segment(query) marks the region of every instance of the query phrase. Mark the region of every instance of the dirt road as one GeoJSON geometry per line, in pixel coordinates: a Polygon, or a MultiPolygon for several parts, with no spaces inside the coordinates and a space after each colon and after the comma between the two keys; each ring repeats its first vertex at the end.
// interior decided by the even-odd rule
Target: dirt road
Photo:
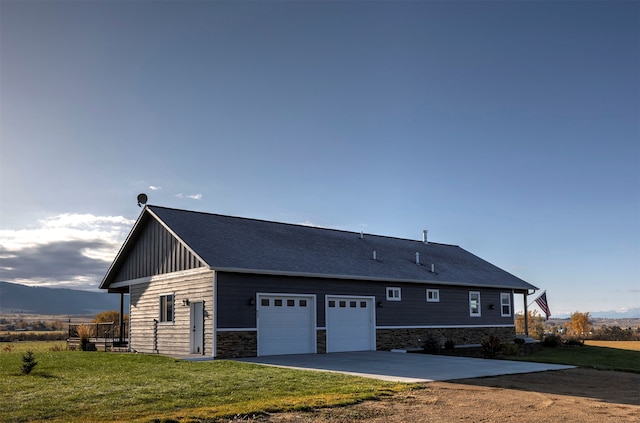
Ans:
{"type": "Polygon", "coordinates": [[[313,423],[364,422],[368,423],[399,422],[631,422],[640,422],[640,374],[582,369],[565,370],[461,380],[453,382],[435,382],[424,384],[419,388],[375,401],[368,401],[353,406],[318,410],[311,412],[279,413],[252,419],[251,422],[287,423],[292,422],[313,423]]]}

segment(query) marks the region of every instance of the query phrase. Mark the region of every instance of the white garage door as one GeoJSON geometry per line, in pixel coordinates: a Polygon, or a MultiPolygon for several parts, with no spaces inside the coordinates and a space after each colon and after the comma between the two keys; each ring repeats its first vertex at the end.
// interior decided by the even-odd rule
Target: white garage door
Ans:
{"type": "Polygon", "coordinates": [[[374,297],[367,297],[327,296],[326,301],[327,352],[375,350],[375,320],[374,297]]]}
{"type": "Polygon", "coordinates": [[[257,300],[258,356],[309,353],[316,353],[316,341],[315,296],[310,295],[262,294],[258,293],[257,300]]]}

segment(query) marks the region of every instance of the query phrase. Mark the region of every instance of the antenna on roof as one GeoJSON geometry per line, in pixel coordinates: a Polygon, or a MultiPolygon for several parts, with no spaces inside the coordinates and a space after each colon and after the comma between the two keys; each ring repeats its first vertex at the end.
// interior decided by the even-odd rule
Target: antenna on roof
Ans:
{"type": "Polygon", "coordinates": [[[147,203],[148,199],[147,195],[143,193],[140,193],[137,197],[138,206],[141,207],[147,203]]]}

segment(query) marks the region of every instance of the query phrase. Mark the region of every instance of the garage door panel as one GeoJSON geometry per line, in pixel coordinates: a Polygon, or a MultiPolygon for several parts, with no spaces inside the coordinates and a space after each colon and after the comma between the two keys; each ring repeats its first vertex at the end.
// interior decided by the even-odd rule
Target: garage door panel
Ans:
{"type": "Polygon", "coordinates": [[[366,297],[351,297],[327,296],[326,316],[327,336],[327,352],[375,350],[375,311],[373,307],[374,302],[372,298],[366,297]]]}
{"type": "Polygon", "coordinates": [[[311,353],[315,352],[315,299],[311,296],[286,296],[274,294],[259,294],[258,299],[258,355],[269,355],[288,354],[311,353]]]}

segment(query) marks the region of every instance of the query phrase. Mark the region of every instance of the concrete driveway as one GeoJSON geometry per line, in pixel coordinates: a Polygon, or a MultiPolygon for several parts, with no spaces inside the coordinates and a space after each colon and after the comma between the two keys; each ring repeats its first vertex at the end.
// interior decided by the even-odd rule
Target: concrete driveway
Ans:
{"type": "Polygon", "coordinates": [[[574,366],[487,359],[445,356],[413,353],[401,353],[381,351],[365,351],[323,354],[307,354],[242,358],[237,361],[297,369],[335,372],[390,381],[414,383],[471,378],[574,368],[574,366]]]}

